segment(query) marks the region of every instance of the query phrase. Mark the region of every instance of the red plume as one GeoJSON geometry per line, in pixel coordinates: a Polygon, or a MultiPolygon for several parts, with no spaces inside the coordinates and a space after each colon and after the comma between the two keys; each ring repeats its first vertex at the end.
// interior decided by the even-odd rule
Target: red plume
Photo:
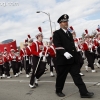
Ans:
{"type": "Polygon", "coordinates": [[[52,37],[50,37],[50,40],[52,40],[52,37]]]}
{"type": "Polygon", "coordinates": [[[28,42],[28,39],[25,39],[25,43],[28,42]]]}
{"type": "Polygon", "coordinates": [[[42,34],[42,28],[40,27],[38,27],[38,29],[42,34]]]}
{"type": "Polygon", "coordinates": [[[87,29],[85,30],[86,34],[88,34],[88,30],[87,29]]]}
{"type": "Polygon", "coordinates": [[[74,30],[72,26],[69,27],[71,28],[69,29],[74,30]]]}
{"type": "Polygon", "coordinates": [[[29,37],[27,38],[31,38],[30,34],[26,35],[29,37]]]}
{"type": "Polygon", "coordinates": [[[99,29],[96,30],[99,32],[99,29]]]}

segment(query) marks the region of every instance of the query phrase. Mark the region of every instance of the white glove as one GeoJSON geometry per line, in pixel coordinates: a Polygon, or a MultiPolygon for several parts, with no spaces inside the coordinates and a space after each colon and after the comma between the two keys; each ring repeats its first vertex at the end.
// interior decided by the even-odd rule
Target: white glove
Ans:
{"type": "Polygon", "coordinates": [[[79,44],[75,43],[75,47],[78,47],[78,45],[79,44]]]}
{"type": "Polygon", "coordinates": [[[50,54],[46,54],[46,57],[50,56],[48,55],[50,54]]]}
{"type": "Polygon", "coordinates": [[[95,46],[95,49],[97,49],[97,46],[95,46]]]}
{"type": "Polygon", "coordinates": [[[64,55],[67,59],[71,59],[69,58],[73,57],[70,53],[66,52],[65,51],[64,55]]]}
{"type": "Polygon", "coordinates": [[[92,45],[87,46],[90,48],[92,48],[92,45]]]}
{"type": "Polygon", "coordinates": [[[97,42],[100,43],[100,40],[97,42]]]}
{"type": "Polygon", "coordinates": [[[13,56],[13,60],[14,59],[17,57],[13,56]]]}
{"type": "Polygon", "coordinates": [[[43,55],[41,51],[39,54],[39,57],[42,57],[43,55]]]}

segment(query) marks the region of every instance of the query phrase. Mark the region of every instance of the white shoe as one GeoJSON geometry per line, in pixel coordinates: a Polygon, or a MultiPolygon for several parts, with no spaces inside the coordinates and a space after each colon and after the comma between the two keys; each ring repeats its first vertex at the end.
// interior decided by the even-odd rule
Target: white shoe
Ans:
{"type": "Polygon", "coordinates": [[[36,86],[34,85],[29,84],[29,87],[32,88],[36,88],[36,86]]]}
{"type": "Polygon", "coordinates": [[[20,71],[20,74],[22,74],[22,71],[20,71]]]}
{"type": "Polygon", "coordinates": [[[97,67],[100,68],[100,64],[98,63],[96,63],[97,67]]]}
{"type": "Polygon", "coordinates": [[[82,73],[78,73],[82,76],[84,76],[84,74],[82,73]]]}
{"type": "Polygon", "coordinates": [[[8,79],[12,77],[11,76],[7,76],[8,79]]]}
{"type": "Polygon", "coordinates": [[[97,83],[97,85],[100,85],[100,83],[97,83]]]}
{"type": "Polygon", "coordinates": [[[53,77],[54,77],[54,76],[53,72],[50,72],[50,76],[53,77]]]}
{"type": "Polygon", "coordinates": [[[35,83],[38,83],[38,80],[35,76],[35,83]]]}
{"type": "Polygon", "coordinates": [[[4,79],[6,77],[4,73],[2,76],[4,79]]]}
{"type": "Polygon", "coordinates": [[[19,76],[18,72],[17,74],[16,72],[16,76],[19,76]]]}
{"type": "Polygon", "coordinates": [[[30,77],[27,73],[26,76],[28,79],[30,77]]]}
{"type": "Polygon", "coordinates": [[[95,73],[96,71],[97,70],[92,70],[92,73],[95,73]]]}
{"type": "Polygon", "coordinates": [[[96,64],[95,62],[94,65],[96,64]]]}
{"type": "Polygon", "coordinates": [[[17,77],[17,75],[13,75],[16,77],[17,77]]]}
{"type": "Polygon", "coordinates": [[[38,80],[35,76],[35,86],[38,86],[38,80]]]}
{"type": "Polygon", "coordinates": [[[88,72],[88,66],[85,66],[86,71],[88,72]]]}

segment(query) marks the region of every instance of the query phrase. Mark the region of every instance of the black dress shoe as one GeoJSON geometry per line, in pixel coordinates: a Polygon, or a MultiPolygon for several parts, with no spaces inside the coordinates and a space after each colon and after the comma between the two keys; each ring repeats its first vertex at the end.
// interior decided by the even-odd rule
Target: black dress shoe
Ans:
{"type": "Polygon", "coordinates": [[[61,92],[56,92],[56,94],[60,97],[64,97],[66,95],[61,92]]]}
{"type": "Polygon", "coordinates": [[[81,98],[91,98],[95,95],[94,94],[93,92],[87,92],[86,94],[82,95],[81,94],[81,98]]]}

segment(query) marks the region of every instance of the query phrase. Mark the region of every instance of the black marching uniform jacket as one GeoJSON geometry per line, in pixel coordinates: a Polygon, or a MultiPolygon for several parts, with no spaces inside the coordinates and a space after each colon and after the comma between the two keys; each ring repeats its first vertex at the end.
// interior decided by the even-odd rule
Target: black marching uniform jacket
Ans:
{"type": "Polygon", "coordinates": [[[74,42],[72,35],[68,30],[67,32],[69,33],[65,33],[63,30],[63,29],[60,28],[60,29],[54,32],[53,37],[53,42],[56,48],[56,55],[57,65],[66,65],[76,63],[78,63],[77,52],[75,47],[74,42]],[[69,59],[67,59],[64,55],[65,51],[66,52],[70,53],[73,57],[72,57],[69,59]]]}

